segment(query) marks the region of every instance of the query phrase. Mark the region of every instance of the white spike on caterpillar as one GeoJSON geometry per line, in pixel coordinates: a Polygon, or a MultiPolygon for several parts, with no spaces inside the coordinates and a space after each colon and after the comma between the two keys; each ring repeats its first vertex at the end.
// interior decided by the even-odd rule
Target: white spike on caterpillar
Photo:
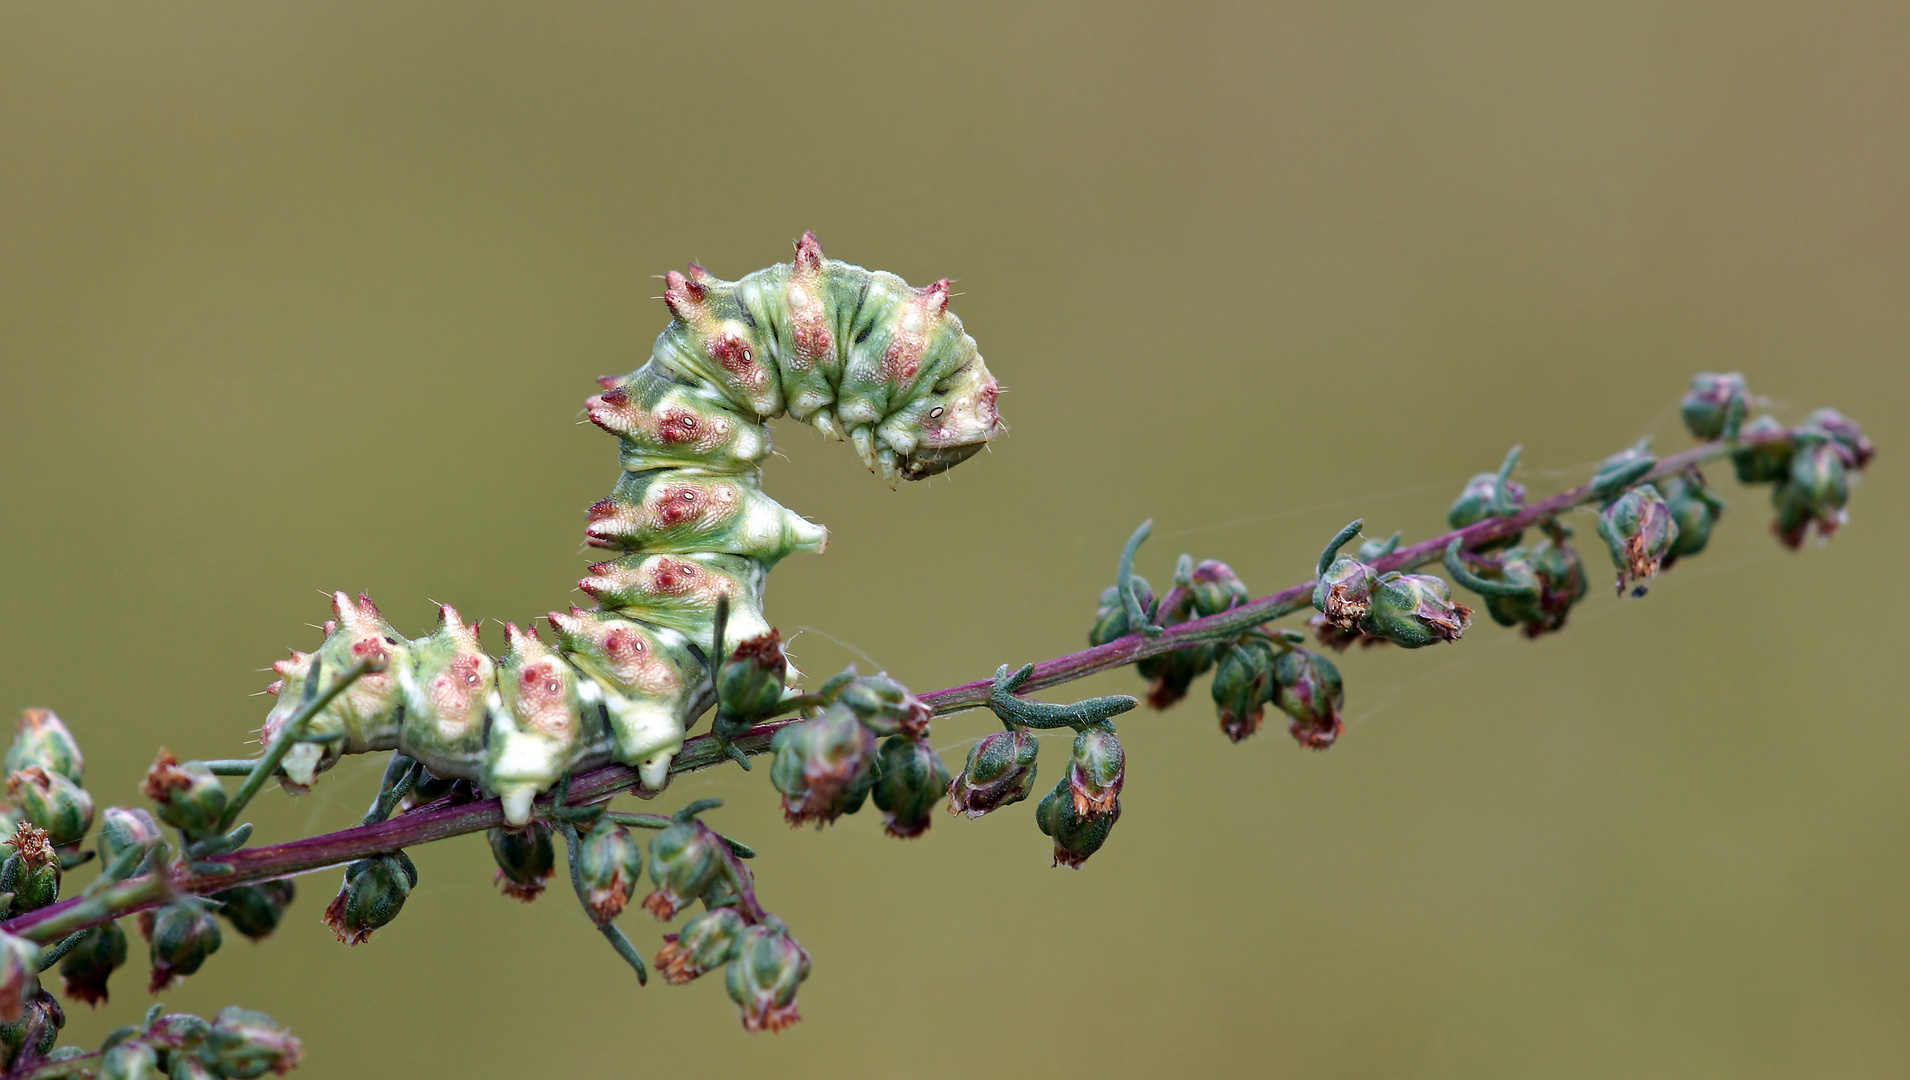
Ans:
{"type": "Polygon", "coordinates": [[[306,732],[336,739],[296,744],[284,762],[287,787],[300,790],[344,754],[396,749],[420,761],[437,777],[469,780],[502,799],[509,824],[526,824],[535,798],[567,773],[615,761],[638,768],[645,787],[659,790],[692,722],[715,701],[708,658],[718,597],[730,601],[725,650],[771,631],[761,609],[767,570],[790,552],[824,550],[828,533],[761,493],[759,464],[772,448],[766,422],[785,413],[854,448],[865,465],[891,482],[934,476],[973,455],[1001,429],[995,382],[957,317],[947,311],[948,280],[915,290],[898,277],[827,259],[812,234],[803,235],[793,260],[726,283],[699,266],[665,275],[664,301],[674,316],[644,366],[629,375],[599,379],[603,391],[585,402],[589,420],[619,438],[623,475],[609,496],[590,507],[585,541],[623,554],[593,566],[578,585],[599,607],[548,614],[556,645],[506,623],[506,653],[496,660],[483,651],[477,629],[444,604],[434,633],[411,641],[395,633],[369,598],[336,593],[322,646],[273,665],[275,701],[261,732],[268,743],[298,711],[315,670],[326,680],[368,656],[384,660],[384,671],[363,677],[310,721],[306,732]]]}

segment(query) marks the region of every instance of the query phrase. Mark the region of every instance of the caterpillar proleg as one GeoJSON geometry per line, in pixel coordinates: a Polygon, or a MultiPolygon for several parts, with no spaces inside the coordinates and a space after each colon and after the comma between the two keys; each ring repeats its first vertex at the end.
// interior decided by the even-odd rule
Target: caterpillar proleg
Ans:
{"type": "Polygon", "coordinates": [[[673,316],[645,365],[629,375],[605,378],[587,405],[589,420],[619,438],[622,474],[608,497],[589,507],[586,543],[620,555],[593,566],[578,585],[598,606],[547,614],[554,642],[508,623],[504,656],[486,655],[476,627],[444,604],[435,633],[409,641],[393,630],[369,598],[336,593],[323,644],[275,665],[277,699],[261,733],[268,743],[298,709],[308,683],[375,656],[384,670],[361,678],[308,721],[305,734],[332,740],[299,742],[283,761],[286,785],[299,790],[346,754],[398,749],[441,779],[465,779],[500,797],[511,825],[528,823],[532,800],[567,773],[616,761],[638,768],[646,788],[661,789],[688,727],[714,702],[709,653],[718,598],[729,600],[725,650],[772,632],[761,611],[766,572],[788,553],[824,550],[827,533],[761,492],[759,464],[772,447],[766,421],[786,414],[853,445],[865,465],[891,482],[933,476],[971,457],[1000,431],[996,383],[958,318],[947,311],[948,281],[914,289],[895,275],[825,258],[812,234],[803,235],[793,259],[727,283],[698,266],[666,275],[665,302],[673,316]]]}

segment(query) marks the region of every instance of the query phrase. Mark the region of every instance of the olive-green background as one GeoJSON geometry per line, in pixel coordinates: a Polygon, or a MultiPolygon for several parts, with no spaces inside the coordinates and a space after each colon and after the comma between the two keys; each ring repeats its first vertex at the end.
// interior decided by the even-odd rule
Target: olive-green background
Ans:
{"type": "MultiPolygon", "coordinates": [[[[615,479],[614,442],[578,419],[593,376],[635,368],[667,318],[652,276],[692,258],[730,277],[782,259],[805,228],[833,255],[924,282],[942,275],[1002,385],[1011,435],[948,477],[893,493],[812,431],[784,424],[767,488],[833,531],[826,558],[794,557],[776,572],[768,611],[815,675],[868,655],[920,691],[1077,648],[1128,530],[1155,519],[1142,570],[1162,581],[1178,551],[1228,559],[1260,593],[1304,579],[1323,540],[1351,516],[1423,537],[1461,483],[1522,441],[1530,486],[1555,491],[1643,433],[1682,447],[1674,405],[1692,371],[1741,369],[1787,420],[1828,403],[1864,420],[1882,448],[1836,541],[1789,555],[1768,536],[1765,498],[1714,472],[1731,507],[1709,551],[1636,600],[1614,601],[1602,551],[1584,548],[1598,585],[1562,636],[1534,643],[1485,623],[1455,646],[1347,656],[1349,733],[1330,753],[1302,753],[1278,729],[1230,746],[1204,698],[1120,722],[1130,761],[1122,824],[1083,873],[1053,870],[1028,805],[896,843],[868,811],[820,834],[786,829],[762,770],[684,777],[661,804],[724,796],[716,821],[759,847],[760,892],[816,957],[795,1030],[746,1037],[717,979],[639,989],[561,892],[525,908],[497,896],[479,837],[415,851],[423,880],[396,924],[348,951],[316,922],[338,874],[310,875],[278,936],[257,948],[235,937],[168,1005],[263,1007],[306,1039],[306,1076],[1019,1076],[1886,1077],[1910,1073],[1910,740],[1904,698],[1910,307],[1910,8],[1894,3],[792,6],[434,3],[3,3],[0,42],[0,704],[55,706],[84,742],[97,798],[127,802],[157,746],[206,757],[241,754],[266,709],[260,667],[317,639],[327,589],[368,589],[403,630],[425,628],[435,598],[487,619],[523,620],[577,598],[582,510],[615,479]]],[[[380,764],[354,758],[298,803],[270,791],[255,814],[267,841],[354,823],[380,764]]],[[[75,1007],[69,1032],[90,1044],[147,1005],[137,961],[98,1013],[75,1007]]],[[[993,721],[972,712],[935,725],[951,764],[993,721]]],[[[623,922],[647,954],[663,929],[635,910],[623,922]]],[[[1070,688],[1083,694],[1134,689],[1123,671],[1070,688]]]]}

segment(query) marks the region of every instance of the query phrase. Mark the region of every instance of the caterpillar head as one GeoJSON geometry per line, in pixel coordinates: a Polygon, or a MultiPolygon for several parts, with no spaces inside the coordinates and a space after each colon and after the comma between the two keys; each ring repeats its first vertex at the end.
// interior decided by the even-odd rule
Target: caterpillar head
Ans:
{"type": "Polygon", "coordinates": [[[978,355],[970,363],[934,384],[929,391],[880,425],[878,439],[894,452],[895,472],[904,480],[917,480],[944,472],[982,450],[1004,427],[997,406],[999,386],[978,355]]]}

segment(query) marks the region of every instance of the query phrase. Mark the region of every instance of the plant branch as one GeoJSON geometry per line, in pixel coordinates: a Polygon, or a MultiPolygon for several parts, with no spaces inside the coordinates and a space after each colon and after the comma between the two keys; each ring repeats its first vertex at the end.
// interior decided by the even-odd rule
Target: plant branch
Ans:
{"type": "MultiPolygon", "coordinates": [[[[280,844],[244,849],[220,856],[224,872],[173,873],[169,889],[158,872],[129,880],[92,896],[81,896],[20,915],[0,925],[0,930],[43,943],[158,904],[171,894],[201,895],[339,865],[372,855],[485,830],[503,824],[502,807],[496,798],[457,803],[449,796],[391,819],[280,844]]],[[[1190,645],[1226,640],[1309,606],[1314,582],[1309,580],[1215,615],[1173,625],[1152,637],[1141,631],[1109,643],[1038,663],[1017,691],[1048,688],[1190,645]]],[[[1460,552],[1514,533],[1596,500],[1589,482],[1503,517],[1492,518],[1397,550],[1371,561],[1376,571],[1405,570],[1441,561],[1456,542],[1460,552]]],[[[580,775],[568,785],[568,806],[591,805],[628,791],[648,800],[661,792],[642,788],[637,769],[612,764],[580,775]]],[[[1637,483],[1661,479],[1744,448],[1787,437],[1781,432],[1753,433],[1734,442],[1714,441],[1659,460],[1637,483]]],[[[940,716],[988,705],[997,682],[992,677],[923,694],[919,697],[940,716]]],[[[672,763],[671,775],[695,772],[732,759],[726,741],[707,734],[688,739],[672,763]]],[[[733,741],[734,748],[747,756],[767,752],[775,732],[797,720],[790,718],[759,724],[733,741]]],[[[650,828],[649,815],[618,815],[630,824],[650,828]]],[[[551,821],[551,796],[537,802],[539,817],[551,821]]],[[[1121,558],[1124,569],[1131,564],[1133,540],[1121,558]]],[[[268,770],[255,768],[250,776],[262,782],[268,770]]]]}
{"type": "MultiPolygon", "coordinates": [[[[1228,639],[1254,627],[1309,607],[1315,582],[1311,579],[1212,616],[1175,624],[1156,638],[1136,633],[1099,646],[1039,663],[1018,691],[1045,689],[1187,646],[1228,639]]],[[[1596,500],[1589,482],[1503,517],[1493,518],[1436,536],[1370,561],[1375,572],[1406,570],[1441,561],[1448,546],[1457,539],[1463,551],[1517,532],[1596,500]]],[[[1634,482],[1645,483],[1672,476],[1688,468],[1727,456],[1739,449],[1786,438],[1786,432],[1754,433],[1734,443],[1710,442],[1659,460],[1655,467],[1634,482]]],[[[995,680],[984,679],[919,695],[939,716],[988,705],[995,680]]]]}

